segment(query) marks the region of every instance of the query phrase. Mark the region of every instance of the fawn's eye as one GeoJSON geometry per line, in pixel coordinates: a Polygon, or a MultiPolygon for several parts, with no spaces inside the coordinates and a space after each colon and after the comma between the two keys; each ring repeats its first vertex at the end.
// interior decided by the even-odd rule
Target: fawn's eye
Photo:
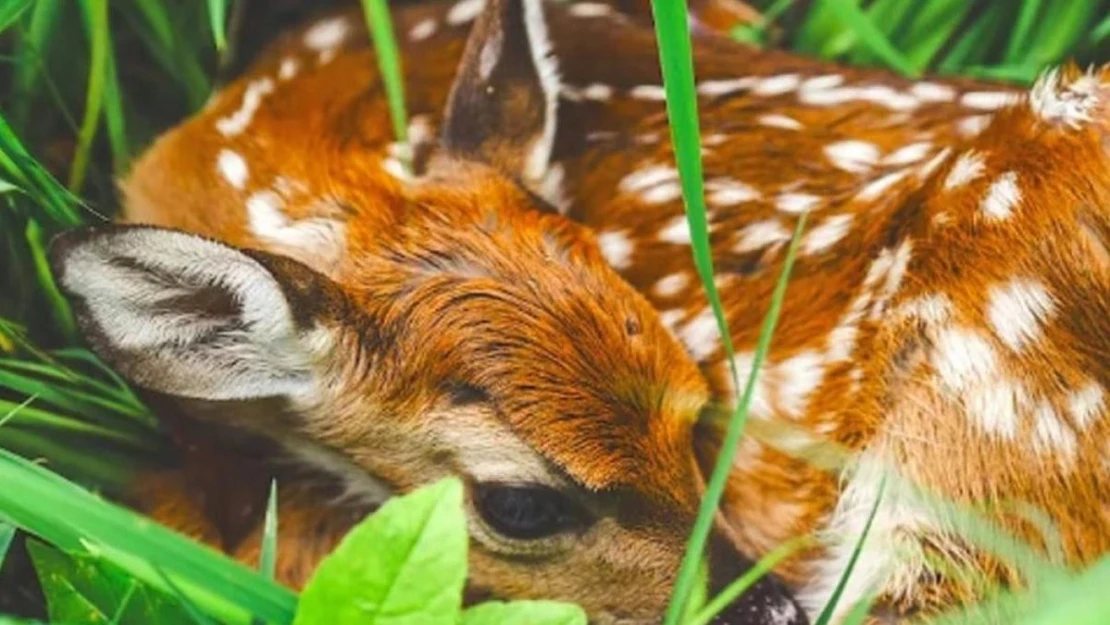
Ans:
{"type": "Polygon", "coordinates": [[[475,505],[478,512],[491,529],[509,538],[521,540],[532,540],[544,538],[585,525],[585,513],[562,493],[550,487],[534,484],[522,485],[482,484],[477,487],[475,495],[475,505]]]}

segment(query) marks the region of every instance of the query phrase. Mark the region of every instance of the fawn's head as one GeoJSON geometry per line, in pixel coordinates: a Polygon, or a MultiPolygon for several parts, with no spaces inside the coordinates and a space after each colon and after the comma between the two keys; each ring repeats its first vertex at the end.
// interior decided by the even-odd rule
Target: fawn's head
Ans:
{"type": "MultiPolygon", "coordinates": [[[[504,597],[545,597],[579,602],[597,623],[657,623],[666,604],[703,487],[694,452],[694,426],[709,394],[696,367],[645,300],[608,267],[589,232],[552,212],[541,199],[554,130],[558,67],[548,52],[539,2],[491,1],[474,27],[449,100],[441,148],[418,180],[402,182],[352,161],[319,183],[334,189],[343,222],[342,236],[311,237],[311,246],[325,247],[339,239],[341,249],[297,254],[298,260],[162,228],[139,226],[97,228],[68,234],[55,243],[52,254],[60,285],[72,299],[84,333],[97,352],[137,385],[178,398],[205,415],[268,435],[348,480],[356,494],[374,496],[377,485],[403,492],[446,475],[460,476],[468,486],[472,590],[504,597]],[[275,410],[242,410],[243,404],[276,401],[275,410]]],[[[781,585],[768,577],[730,611],[731,623],[795,623],[802,617],[781,585]]],[[[716,539],[711,568],[718,587],[747,567],[723,536],[716,539]]],[[[131,178],[170,175],[140,164],[131,178]]]]}

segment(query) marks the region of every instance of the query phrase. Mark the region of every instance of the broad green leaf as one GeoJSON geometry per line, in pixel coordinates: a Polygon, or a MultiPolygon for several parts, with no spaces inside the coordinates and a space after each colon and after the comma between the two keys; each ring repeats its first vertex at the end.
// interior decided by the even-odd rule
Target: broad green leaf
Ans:
{"type": "Polygon", "coordinates": [[[143,584],[118,567],[85,554],[64,552],[36,541],[28,541],[28,549],[48,597],[51,619],[74,623],[99,623],[114,622],[120,625],[145,625],[151,623],[162,625],[188,624],[194,621],[175,599],[143,584]],[[59,602],[56,612],[55,599],[59,602]]]}
{"type": "Polygon", "coordinates": [[[513,624],[542,625],[587,625],[587,616],[580,607],[574,605],[549,601],[516,601],[511,603],[497,602],[488,602],[468,608],[462,615],[461,625],[502,625],[513,624]]]}
{"type": "Polygon", "coordinates": [[[113,610],[97,604],[78,589],[74,580],[78,574],[64,554],[37,541],[28,541],[27,548],[32,560],[46,599],[48,612],[51,621],[73,623],[77,625],[93,624],[108,624],[113,610]]]}
{"type": "Polygon", "coordinates": [[[0,33],[11,27],[12,23],[19,19],[22,15],[32,4],[32,0],[6,0],[0,4],[0,33]]]}
{"type": "Polygon", "coordinates": [[[294,625],[312,625],[320,623],[339,625],[455,625],[459,616],[462,592],[465,581],[468,533],[462,504],[463,486],[459,480],[452,478],[418,489],[407,495],[387,502],[381,509],[350,531],[335,551],[323,560],[302,593],[294,625]]]}

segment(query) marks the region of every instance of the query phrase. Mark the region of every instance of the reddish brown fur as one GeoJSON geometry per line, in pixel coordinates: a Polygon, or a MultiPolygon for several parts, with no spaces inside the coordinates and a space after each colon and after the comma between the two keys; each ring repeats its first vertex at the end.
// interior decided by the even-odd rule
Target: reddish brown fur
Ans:
{"type": "MultiPolygon", "coordinates": [[[[1104,448],[1106,402],[1087,431],[1068,421],[1078,440],[1072,465],[1032,447],[1032,421],[1022,419],[1011,442],[974,427],[964,396],[940,389],[934,365],[943,333],[954,324],[985,334],[1003,373],[1053,402],[1090,380],[1110,387],[1105,355],[1110,344],[1108,241],[1110,193],[1106,86],[1093,122],[1075,130],[1040,119],[1024,103],[999,113],[983,134],[959,131],[958,120],[985,113],[960,104],[960,94],[999,87],[945,80],[954,97],[901,110],[857,100],[821,107],[801,102],[798,87],[764,97],[747,90],[701,100],[702,133],[727,136],[705,153],[706,178],[740,179],[761,197],[711,211],[713,252],[733,340],[739,352],[751,351],[785,252],[782,241],[736,253],[738,232],[751,223],[775,219],[789,232],[797,219],[773,203],[781,192],[814,195],[810,232],[834,214],[852,215],[851,230],[827,248],[798,259],[765,377],[769,405],[752,422],[755,437],[744,441],[723,510],[740,551],[755,557],[787,539],[823,529],[846,490],[776,425],[787,424],[866,455],[892,460],[903,475],[960,502],[1012,499],[1037,505],[1059,524],[1068,561],[1079,565],[1110,549],[1104,448]],[[1052,291],[1056,312],[1031,351],[1009,352],[990,333],[985,311],[989,289],[1019,274],[1036,277],[1052,291]],[[821,360],[821,377],[792,415],[793,397],[778,395],[789,371],[773,366],[826,346],[860,296],[867,297],[848,358],[821,360]],[[867,184],[912,164],[872,164],[847,172],[822,151],[842,140],[865,141],[885,156],[916,140],[931,143],[912,171],[873,198],[857,197],[867,184]],[[1006,170],[1016,172],[1022,195],[1016,215],[1000,223],[984,221],[980,205],[989,185],[1006,170]],[[913,242],[904,276],[886,296],[864,282],[869,271],[906,241],[913,242]],[[957,157],[971,149],[985,157],[983,174],[951,190],[943,188],[957,157]],[[945,295],[954,305],[943,320],[903,306],[916,296],[945,295]],[[759,120],[766,114],[789,116],[800,128],[771,127],[759,120]],[[953,149],[929,171],[923,165],[944,148],[953,149]]],[[[409,360],[401,347],[387,369],[400,379],[436,380],[461,369],[511,405],[512,428],[523,440],[591,488],[632,488],[663,508],[692,514],[695,477],[674,467],[691,467],[692,422],[704,392],[696,374],[653,312],[675,311],[677,333],[706,306],[686,246],[658,239],[660,231],[683,213],[679,201],[651,204],[619,186],[625,176],[654,164],[673,166],[663,105],[624,95],[635,85],[659,85],[651,31],[614,17],[582,19],[551,11],[552,37],[567,85],[609,84],[617,94],[604,102],[562,100],[555,160],[565,168],[570,217],[591,231],[554,216],[509,210],[491,220],[489,207],[527,204],[517,188],[479,168],[463,174],[476,182],[464,193],[431,185],[411,191],[379,169],[390,129],[372,54],[364,41],[351,39],[333,61],[278,87],[234,146],[250,163],[251,184],[281,175],[330,185],[286,204],[290,218],[317,217],[322,194],[347,223],[346,248],[360,253],[319,267],[373,318],[415,328],[459,328],[418,337],[437,342],[438,360],[409,360]],[[531,322],[511,290],[482,287],[482,308],[458,307],[442,318],[432,292],[454,279],[449,275],[426,280],[386,261],[388,250],[433,257],[465,275],[476,266],[561,307],[544,321],[531,322]],[[477,323],[536,345],[551,345],[569,372],[552,373],[550,388],[534,388],[496,358],[467,363],[452,355],[477,323]],[[620,274],[643,298],[610,276],[591,233],[624,232],[634,249],[620,274]],[[581,344],[552,346],[558,323],[580,324],[601,317],[613,320],[604,328],[579,325],[581,344]],[[616,373],[628,386],[602,389],[576,388],[569,381],[593,378],[592,365],[616,373]],[[671,294],[655,292],[661,277],[689,275],[688,285],[671,294]],[[567,283],[587,285],[595,300],[565,301],[567,283]],[[446,207],[442,221],[423,218],[429,207],[446,207]],[[452,237],[461,228],[485,232],[481,237],[452,237]],[[625,418],[627,414],[668,415],[642,422],[625,418]],[[610,313],[578,315],[579,306],[610,313]],[[630,324],[643,334],[628,341],[630,324]]],[[[238,108],[250,76],[227,88],[210,108],[157,142],[128,180],[128,220],[178,227],[244,246],[267,246],[246,232],[241,194],[213,182],[215,154],[229,142],[211,131],[212,122],[238,108]]],[[[845,85],[871,85],[906,94],[914,84],[882,73],[837,67],[779,53],[758,53],[711,35],[695,44],[699,80],[798,73],[800,81],[828,74],[843,75],[845,85]]],[[[409,112],[437,122],[465,32],[442,26],[428,41],[403,39],[409,112]]],[[[884,584],[885,600],[906,614],[977,597],[979,591],[953,578],[934,583],[884,584]]],[[[961,544],[946,528],[924,527],[909,539],[1007,581],[1015,577],[961,544]]],[[[153,507],[157,518],[211,540],[212,532],[173,488],[153,507]]],[[[718,343],[698,362],[718,403],[735,397],[718,343]]],[[[801,587],[812,583],[829,552],[812,549],[789,561],[780,572],[801,587]]],[[[537,590],[490,558],[478,571],[508,595],[531,595],[537,590]]],[[[299,31],[283,38],[252,70],[251,76],[274,76],[289,49],[302,56],[299,31]]],[[[335,536],[323,535],[282,568],[296,585],[335,536]]],[[[366,433],[353,415],[339,427],[312,435],[345,450],[366,433]]],[[[286,498],[283,528],[318,518],[311,495],[286,498]]],[[[399,34],[444,8],[419,5],[394,13],[399,34]]],[[[388,396],[388,409],[402,414],[434,397],[388,396]]],[[[403,346],[410,338],[385,332],[380,340],[403,346]]],[[[391,482],[405,483],[387,467],[373,467],[391,482]]],[[[715,437],[708,429],[702,457],[711,456],[715,437]]],[[[998,514],[1009,526],[1028,533],[1028,526],[998,514]]],[[[400,391],[430,384],[385,384],[400,391]]]]}

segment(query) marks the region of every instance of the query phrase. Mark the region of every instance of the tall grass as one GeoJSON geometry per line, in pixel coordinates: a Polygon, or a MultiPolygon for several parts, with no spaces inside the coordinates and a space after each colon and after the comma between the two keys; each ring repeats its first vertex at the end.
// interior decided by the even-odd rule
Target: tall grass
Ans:
{"type": "MultiPolygon", "coordinates": [[[[292,622],[297,597],[269,581],[277,548],[276,489],[271,492],[260,575],[106,504],[72,483],[24,460],[30,458],[82,485],[111,493],[118,490],[133,469],[156,460],[164,445],[154,419],[123,381],[79,345],[72,319],[45,264],[45,240],[65,228],[109,218],[117,204],[112,181],[156,132],[201,106],[209,96],[221,50],[229,49],[229,17],[235,4],[226,0],[181,3],[151,0],[0,0],[0,45],[7,47],[0,133],[0,409],[0,564],[10,551],[13,523],[59,547],[101,557],[128,574],[177,598],[195,622],[292,622]]],[[[757,3],[766,19],[732,33],[738,39],[856,64],[884,66],[909,77],[936,74],[1030,82],[1044,65],[1072,57],[1087,63],[1110,54],[1110,0],[1016,0],[1009,2],[978,0],[765,0],[757,3]]],[[[672,137],[684,192],[696,266],[731,356],[732,347],[713,277],[700,159],[698,118],[684,3],[680,0],[653,0],[672,137]]],[[[741,438],[755,380],[740,381],[733,370],[734,386],[744,390],[733,414],[676,585],[666,623],[701,623],[798,545],[784,545],[717,597],[694,599],[705,541],[737,443],[741,438]]],[[[1019,614],[1025,623],[1101,623],[1110,619],[1110,596],[1096,591],[1108,583],[1105,561],[1077,578],[1049,575],[1033,595],[1001,595],[997,609],[1019,614]]],[[[406,125],[401,63],[391,32],[385,0],[363,0],[383,70],[394,131],[403,142],[406,125]]],[[[805,224],[802,218],[768,309],[755,357],[758,364],[768,353],[798,238],[805,224]]],[[[968,517],[966,532],[990,543],[992,533],[968,517]]],[[[972,622],[974,611],[941,622],[972,622]]],[[[860,622],[863,612],[857,608],[850,620],[860,622]]]]}

